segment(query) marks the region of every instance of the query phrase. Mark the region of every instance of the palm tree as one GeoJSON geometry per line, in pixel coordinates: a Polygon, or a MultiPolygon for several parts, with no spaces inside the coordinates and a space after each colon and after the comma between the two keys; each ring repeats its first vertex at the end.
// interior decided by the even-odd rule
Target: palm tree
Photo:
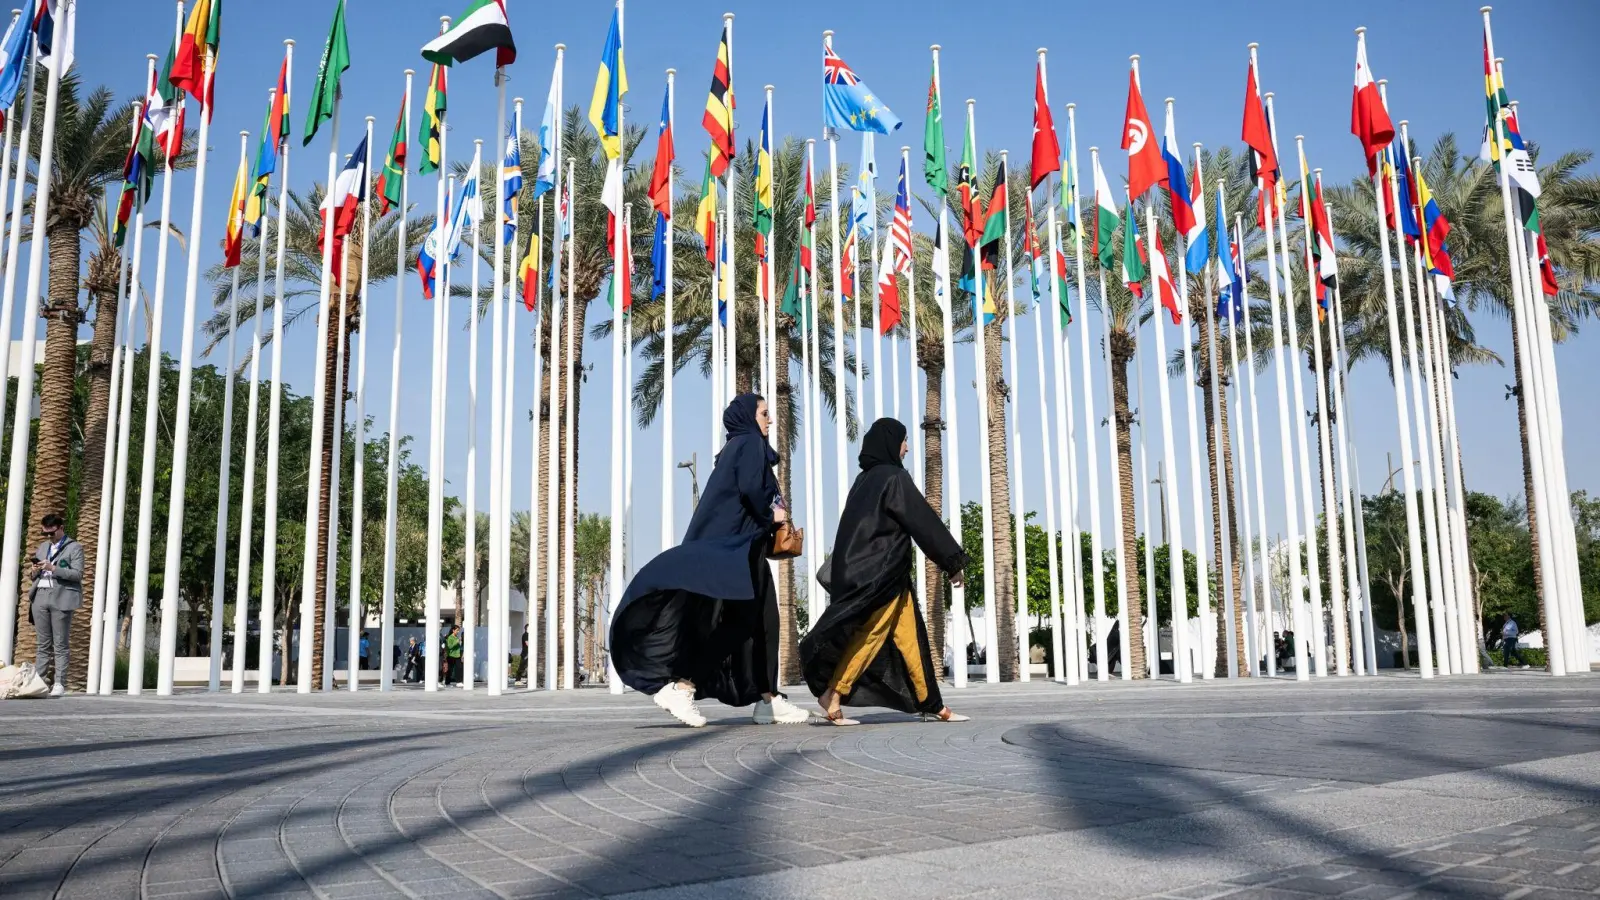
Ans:
{"type": "MultiPolygon", "coordinates": [[[[78,330],[89,308],[80,305],[82,232],[95,223],[106,188],[121,181],[133,119],[132,101],[118,102],[110,89],[101,86],[85,95],[78,75],[68,72],[60,81],[50,179],[50,207],[45,229],[49,253],[49,285],[39,313],[46,319],[46,351],[39,384],[40,408],[33,487],[29,501],[30,519],[51,511],[70,516],[68,497],[76,443],[73,432],[78,330]]],[[[69,529],[83,533],[86,567],[92,567],[96,546],[105,417],[109,408],[110,348],[115,337],[117,264],[103,249],[91,262],[89,285],[96,310],[89,377],[91,408],[87,425],[100,436],[86,433],[85,463],[97,463],[82,470],[87,487],[69,529]]],[[[36,75],[31,145],[36,179],[44,120],[45,72],[36,75]]],[[[23,659],[34,653],[37,638],[28,615],[19,616],[16,652],[23,659]]],[[[67,678],[69,687],[80,688],[86,676],[87,654],[77,654],[67,678]]],[[[74,612],[73,627],[83,628],[90,611],[74,612]]],[[[85,571],[84,591],[92,594],[94,571],[85,571]]],[[[175,167],[187,168],[193,164],[192,154],[176,160],[175,167]]]]}
{"type": "Polygon", "coordinates": [[[596,513],[579,513],[574,532],[574,567],[575,583],[584,596],[583,611],[579,619],[582,626],[583,661],[591,683],[601,679],[608,668],[599,662],[604,653],[605,637],[598,626],[601,612],[605,607],[605,593],[608,587],[608,566],[611,522],[609,516],[596,513]]]}
{"type": "MultiPolygon", "coordinates": [[[[414,269],[418,249],[434,222],[432,214],[410,216],[406,236],[406,266],[399,272],[389,266],[399,252],[399,213],[379,216],[376,191],[368,190],[371,207],[371,235],[364,232],[360,213],[350,235],[345,239],[347,284],[332,283],[323,383],[326,396],[334,398],[336,376],[343,375],[347,387],[352,335],[362,327],[360,281],[363,259],[370,257],[367,286],[372,289],[414,269]],[[343,330],[339,327],[341,295],[345,310],[343,330]]],[[[297,304],[283,316],[286,329],[303,321],[315,323],[320,292],[323,247],[321,206],[326,189],[318,183],[305,196],[290,189],[283,218],[285,291],[283,301],[297,304]]],[[[330,523],[333,451],[335,436],[333,422],[339,399],[325,406],[320,465],[322,470],[317,543],[318,551],[313,646],[321,646],[326,604],[318,602],[328,589],[327,539],[330,523]]],[[[203,328],[208,338],[207,353],[228,336],[233,272],[217,264],[206,272],[214,287],[214,312],[203,328]]],[[[241,297],[253,293],[257,286],[262,240],[245,236],[239,271],[241,297]]],[[[244,329],[256,315],[255,303],[239,303],[235,328],[244,329]]],[[[313,654],[313,683],[321,683],[322,654],[313,654]]],[[[277,299],[270,289],[262,299],[262,313],[275,309],[277,299]]],[[[268,281],[275,280],[277,257],[269,255],[266,268],[268,281]]],[[[263,344],[273,337],[264,321],[261,325],[263,344]]],[[[269,229],[274,250],[279,236],[269,229]]]]}
{"type": "MultiPolygon", "coordinates": [[[[1447,132],[1436,141],[1420,168],[1439,205],[1452,222],[1449,242],[1455,267],[1454,290],[1458,304],[1445,312],[1444,323],[1451,366],[1501,360],[1473,342],[1474,333],[1467,314],[1480,312],[1510,320],[1513,343],[1513,386],[1523,453],[1523,469],[1534,555],[1540,539],[1539,512],[1533,503],[1532,474],[1520,363],[1524,340],[1513,313],[1501,196],[1495,168],[1473,156],[1461,155],[1455,134],[1447,132]]],[[[1575,333],[1581,320],[1600,312],[1600,295],[1593,287],[1600,276],[1600,178],[1580,172],[1594,158],[1591,151],[1573,151],[1538,169],[1542,192],[1539,202],[1541,224],[1562,291],[1548,300],[1553,338],[1560,343],[1575,333]]],[[[1347,319],[1356,325],[1350,341],[1351,362],[1369,355],[1388,362],[1387,323],[1377,231],[1378,222],[1370,183],[1364,179],[1327,190],[1333,226],[1350,253],[1340,257],[1340,274],[1347,319]]],[[[1536,566],[1536,586],[1544,597],[1536,566]]]]}

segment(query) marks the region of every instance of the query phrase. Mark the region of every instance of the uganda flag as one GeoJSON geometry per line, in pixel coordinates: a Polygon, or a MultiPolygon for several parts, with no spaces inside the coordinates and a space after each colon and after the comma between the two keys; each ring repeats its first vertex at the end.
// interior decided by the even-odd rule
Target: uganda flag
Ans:
{"type": "Polygon", "coordinates": [[[711,139],[711,172],[714,177],[721,177],[736,152],[732,114],[734,107],[734,99],[731,87],[731,61],[729,24],[725,22],[720,41],[702,124],[711,139]]]}

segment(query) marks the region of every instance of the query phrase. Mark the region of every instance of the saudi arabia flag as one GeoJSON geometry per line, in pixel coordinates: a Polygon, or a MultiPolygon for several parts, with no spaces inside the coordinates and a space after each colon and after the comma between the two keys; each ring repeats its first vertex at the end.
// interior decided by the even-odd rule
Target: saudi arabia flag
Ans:
{"type": "Polygon", "coordinates": [[[491,49],[497,49],[496,66],[504,66],[515,62],[516,52],[503,0],[470,0],[466,9],[452,24],[448,30],[424,46],[421,51],[422,56],[431,62],[444,66],[450,66],[455,62],[465,62],[491,49]]]}

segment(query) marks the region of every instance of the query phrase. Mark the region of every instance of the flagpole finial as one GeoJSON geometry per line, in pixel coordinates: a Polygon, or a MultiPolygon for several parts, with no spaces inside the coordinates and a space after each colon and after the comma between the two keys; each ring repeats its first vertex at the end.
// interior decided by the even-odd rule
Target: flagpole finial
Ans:
{"type": "Polygon", "coordinates": [[[764,86],[764,92],[770,93],[774,91],[774,85],[768,84],[764,86]]]}
{"type": "Polygon", "coordinates": [[[1381,89],[1386,86],[1388,81],[1385,77],[1384,79],[1378,79],[1377,83],[1381,89]]]}
{"type": "Polygon", "coordinates": [[[147,56],[147,60],[154,61],[158,59],[157,54],[152,53],[145,55],[147,56]]]}
{"type": "Polygon", "coordinates": [[[976,100],[973,98],[968,98],[965,102],[970,111],[975,106],[976,100]]]}
{"type": "Polygon", "coordinates": [[[1040,47],[1035,51],[1041,57],[1047,54],[1048,49],[1044,47],[1040,47]]]}
{"type": "Polygon", "coordinates": [[[1320,179],[1322,171],[1321,167],[1313,169],[1313,174],[1319,179],[1320,179]]]}
{"type": "Polygon", "coordinates": [[[410,77],[415,75],[415,70],[408,68],[404,70],[403,74],[410,77]]]}
{"type": "Polygon", "coordinates": [[[1361,26],[1354,29],[1355,33],[1358,37],[1364,35],[1367,30],[1366,26],[1361,26]]]}
{"type": "Polygon", "coordinates": [[[724,22],[731,22],[735,18],[735,14],[732,11],[723,13],[723,18],[724,22]]]}
{"type": "Polygon", "coordinates": [[[1202,143],[1197,141],[1193,143],[1193,147],[1198,151],[1202,149],[1202,143]]]}
{"type": "Polygon", "coordinates": [[[676,76],[676,69],[670,67],[665,70],[666,75],[670,78],[676,76]]]}
{"type": "Polygon", "coordinates": [[[554,49],[559,53],[564,52],[567,46],[563,43],[558,43],[554,45],[554,49]]]}
{"type": "Polygon", "coordinates": [[[1070,102],[1065,105],[1065,108],[1069,111],[1074,111],[1076,106],[1075,102],[1070,102]]]}
{"type": "Polygon", "coordinates": [[[901,148],[902,154],[908,154],[911,149],[909,145],[903,145],[901,148]]]}
{"type": "Polygon", "coordinates": [[[1175,102],[1175,98],[1171,97],[1167,97],[1164,102],[1171,107],[1175,102]]]}
{"type": "Polygon", "coordinates": [[[1495,65],[1498,67],[1503,67],[1504,57],[1495,57],[1495,65]]]}
{"type": "Polygon", "coordinates": [[[374,116],[370,116],[365,117],[367,122],[370,124],[375,123],[376,120],[374,116]]]}
{"type": "Polygon", "coordinates": [[[1247,49],[1253,51],[1257,50],[1259,47],[1259,42],[1251,42],[1247,44],[1247,49]]]}
{"type": "Polygon", "coordinates": [[[832,29],[827,29],[822,32],[825,41],[831,41],[831,39],[835,33],[832,29]]]}
{"type": "Polygon", "coordinates": [[[1403,119],[1398,122],[1399,126],[1403,128],[1408,127],[1409,121],[1403,119]]]}
{"type": "Polygon", "coordinates": [[[1136,63],[1140,58],[1140,54],[1131,54],[1129,58],[1131,63],[1132,62],[1136,63]]]}
{"type": "Polygon", "coordinates": [[[942,48],[940,44],[935,43],[930,45],[930,50],[936,53],[942,50],[942,48]]]}
{"type": "Polygon", "coordinates": [[[249,134],[249,130],[241,130],[239,133],[242,138],[248,138],[249,134]]]}
{"type": "Polygon", "coordinates": [[[1295,137],[1296,143],[1302,143],[1304,140],[1304,135],[1297,134],[1295,137]]]}
{"type": "Polygon", "coordinates": [[[286,47],[293,47],[296,42],[293,38],[289,38],[284,40],[283,42],[286,47]]]}
{"type": "Polygon", "coordinates": [[[1268,91],[1262,97],[1267,101],[1271,101],[1275,95],[1275,92],[1268,91]]]}
{"type": "Polygon", "coordinates": [[[1492,10],[1492,6],[1484,6],[1480,8],[1480,13],[1485,15],[1489,14],[1492,10]]]}

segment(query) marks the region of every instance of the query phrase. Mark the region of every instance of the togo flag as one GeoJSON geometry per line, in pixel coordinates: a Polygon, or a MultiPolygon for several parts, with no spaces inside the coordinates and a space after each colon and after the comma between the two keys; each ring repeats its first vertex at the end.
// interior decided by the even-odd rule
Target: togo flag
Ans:
{"type": "Polygon", "coordinates": [[[450,28],[422,48],[421,55],[431,62],[447,67],[456,62],[465,62],[491,49],[496,49],[496,66],[512,65],[516,58],[516,51],[503,0],[470,0],[464,12],[454,20],[450,28]]]}

